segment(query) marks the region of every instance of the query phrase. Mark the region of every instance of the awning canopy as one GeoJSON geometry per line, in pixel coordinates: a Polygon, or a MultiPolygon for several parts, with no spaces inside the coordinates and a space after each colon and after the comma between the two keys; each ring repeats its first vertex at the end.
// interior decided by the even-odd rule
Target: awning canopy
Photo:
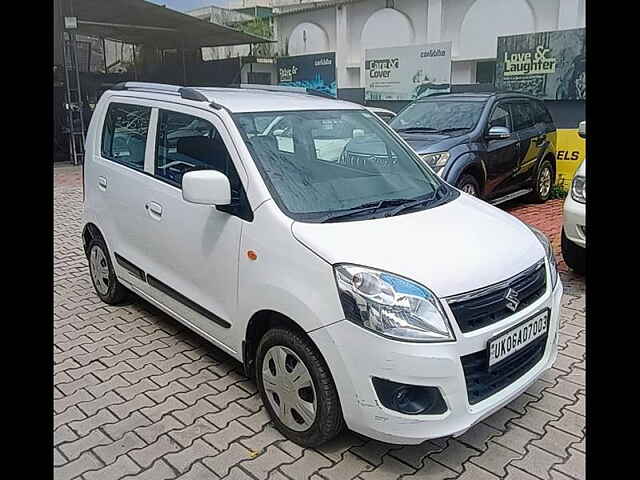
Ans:
{"type": "Polygon", "coordinates": [[[142,0],[55,0],[56,14],[59,18],[64,16],[77,17],[78,26],[75,33],[135,44],[146,44],[162,49],[183,47],[187,48],[208,47],[271,42],[269,40],[206,21],[142,0]]]}

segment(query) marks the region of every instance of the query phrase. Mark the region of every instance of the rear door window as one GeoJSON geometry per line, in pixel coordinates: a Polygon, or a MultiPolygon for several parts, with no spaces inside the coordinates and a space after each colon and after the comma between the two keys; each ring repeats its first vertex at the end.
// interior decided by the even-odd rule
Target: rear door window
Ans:
{"type": "Polygon", "coordinates": [[[511,104],[511,110],[513,119],[514,129],[516,131],[524,130],[534,126],[535,122],[533,113],[528,102],[515,102],[511,104]]]}
{"type": "Polygon", "coordinates": [[[151,112],[151,108],[145,106],[120,103],[110,103],[103,125],[101,152],[103,157],[136,170],[144,171],[144,165],[147,137],[151,112]]]}
{"type": "Polygon", "coordinates": [[[531,103],[534,114],[536,124],[537,123],[554,123],[548,111],[541,101],[535,101],[531,103]]]}

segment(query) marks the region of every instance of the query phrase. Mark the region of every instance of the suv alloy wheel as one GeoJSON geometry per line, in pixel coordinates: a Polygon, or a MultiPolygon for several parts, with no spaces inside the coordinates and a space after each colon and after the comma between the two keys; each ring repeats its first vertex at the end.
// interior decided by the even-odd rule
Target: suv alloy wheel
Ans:
{"type": "Polygon", "coordinates": [[[475,177],[469,174],[464,174],[460,179],[457,184],[457,188],[464,192],[476,197],[480,197],[480,189],[479,184],[475,177]]]}

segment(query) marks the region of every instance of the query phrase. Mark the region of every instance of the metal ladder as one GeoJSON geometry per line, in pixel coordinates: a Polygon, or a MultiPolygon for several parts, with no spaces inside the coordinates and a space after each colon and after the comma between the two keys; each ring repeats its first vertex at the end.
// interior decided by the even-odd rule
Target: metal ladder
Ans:
{"type": "Polygon", "coordinates": [[[66,97],[65,110],[67,111],[69,148],[70,157],[74,165],[82,164],[84,159],[85,126],[83,112],[83,104],[78,66],[76,36],[75,32],[68,31],[63,33],[64,47],[63,51],[65,80],[66,97]]]}

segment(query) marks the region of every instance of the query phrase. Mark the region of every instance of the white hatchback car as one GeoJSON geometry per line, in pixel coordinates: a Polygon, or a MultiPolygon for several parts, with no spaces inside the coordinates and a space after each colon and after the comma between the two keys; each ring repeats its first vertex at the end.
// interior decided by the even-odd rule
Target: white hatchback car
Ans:
{"type": "Polygon", "coordinates": [[[441,181],[391,128],[361,105],[303,94],[241,89],[191,88],[127,82],[104,93],[93,114],[86,141],[83,242],[96,292],[107,304],[119,303],[130,290],[189,327],[240,362],[256,382],[265,405],[279,431],[305,447],[318,445],[337,435],[344,426],[380,441],[415,445],[429,438],[459,435],[524,392],[556,359],[560,302],[563,290],[547,238],[512,216],[441,181]],[[279,128],[267,130],[277,116],[279,128]],[[289,132],[284,140],[276,133],[289,132]]]}
{"type": "MultiPolygon", "coordinates": [[[[586,269],[586,183],[586,158],[581,164],[576,171],[572,182],[570,191],[565,200],[563,226],[561,237],[561,246],[563,257],[567,265],[577,273],[584,274],[586,269]]],[[[586,138],[586,122],[582,121],[579,126],[579,134],[582,138],[586,138]]]]}

